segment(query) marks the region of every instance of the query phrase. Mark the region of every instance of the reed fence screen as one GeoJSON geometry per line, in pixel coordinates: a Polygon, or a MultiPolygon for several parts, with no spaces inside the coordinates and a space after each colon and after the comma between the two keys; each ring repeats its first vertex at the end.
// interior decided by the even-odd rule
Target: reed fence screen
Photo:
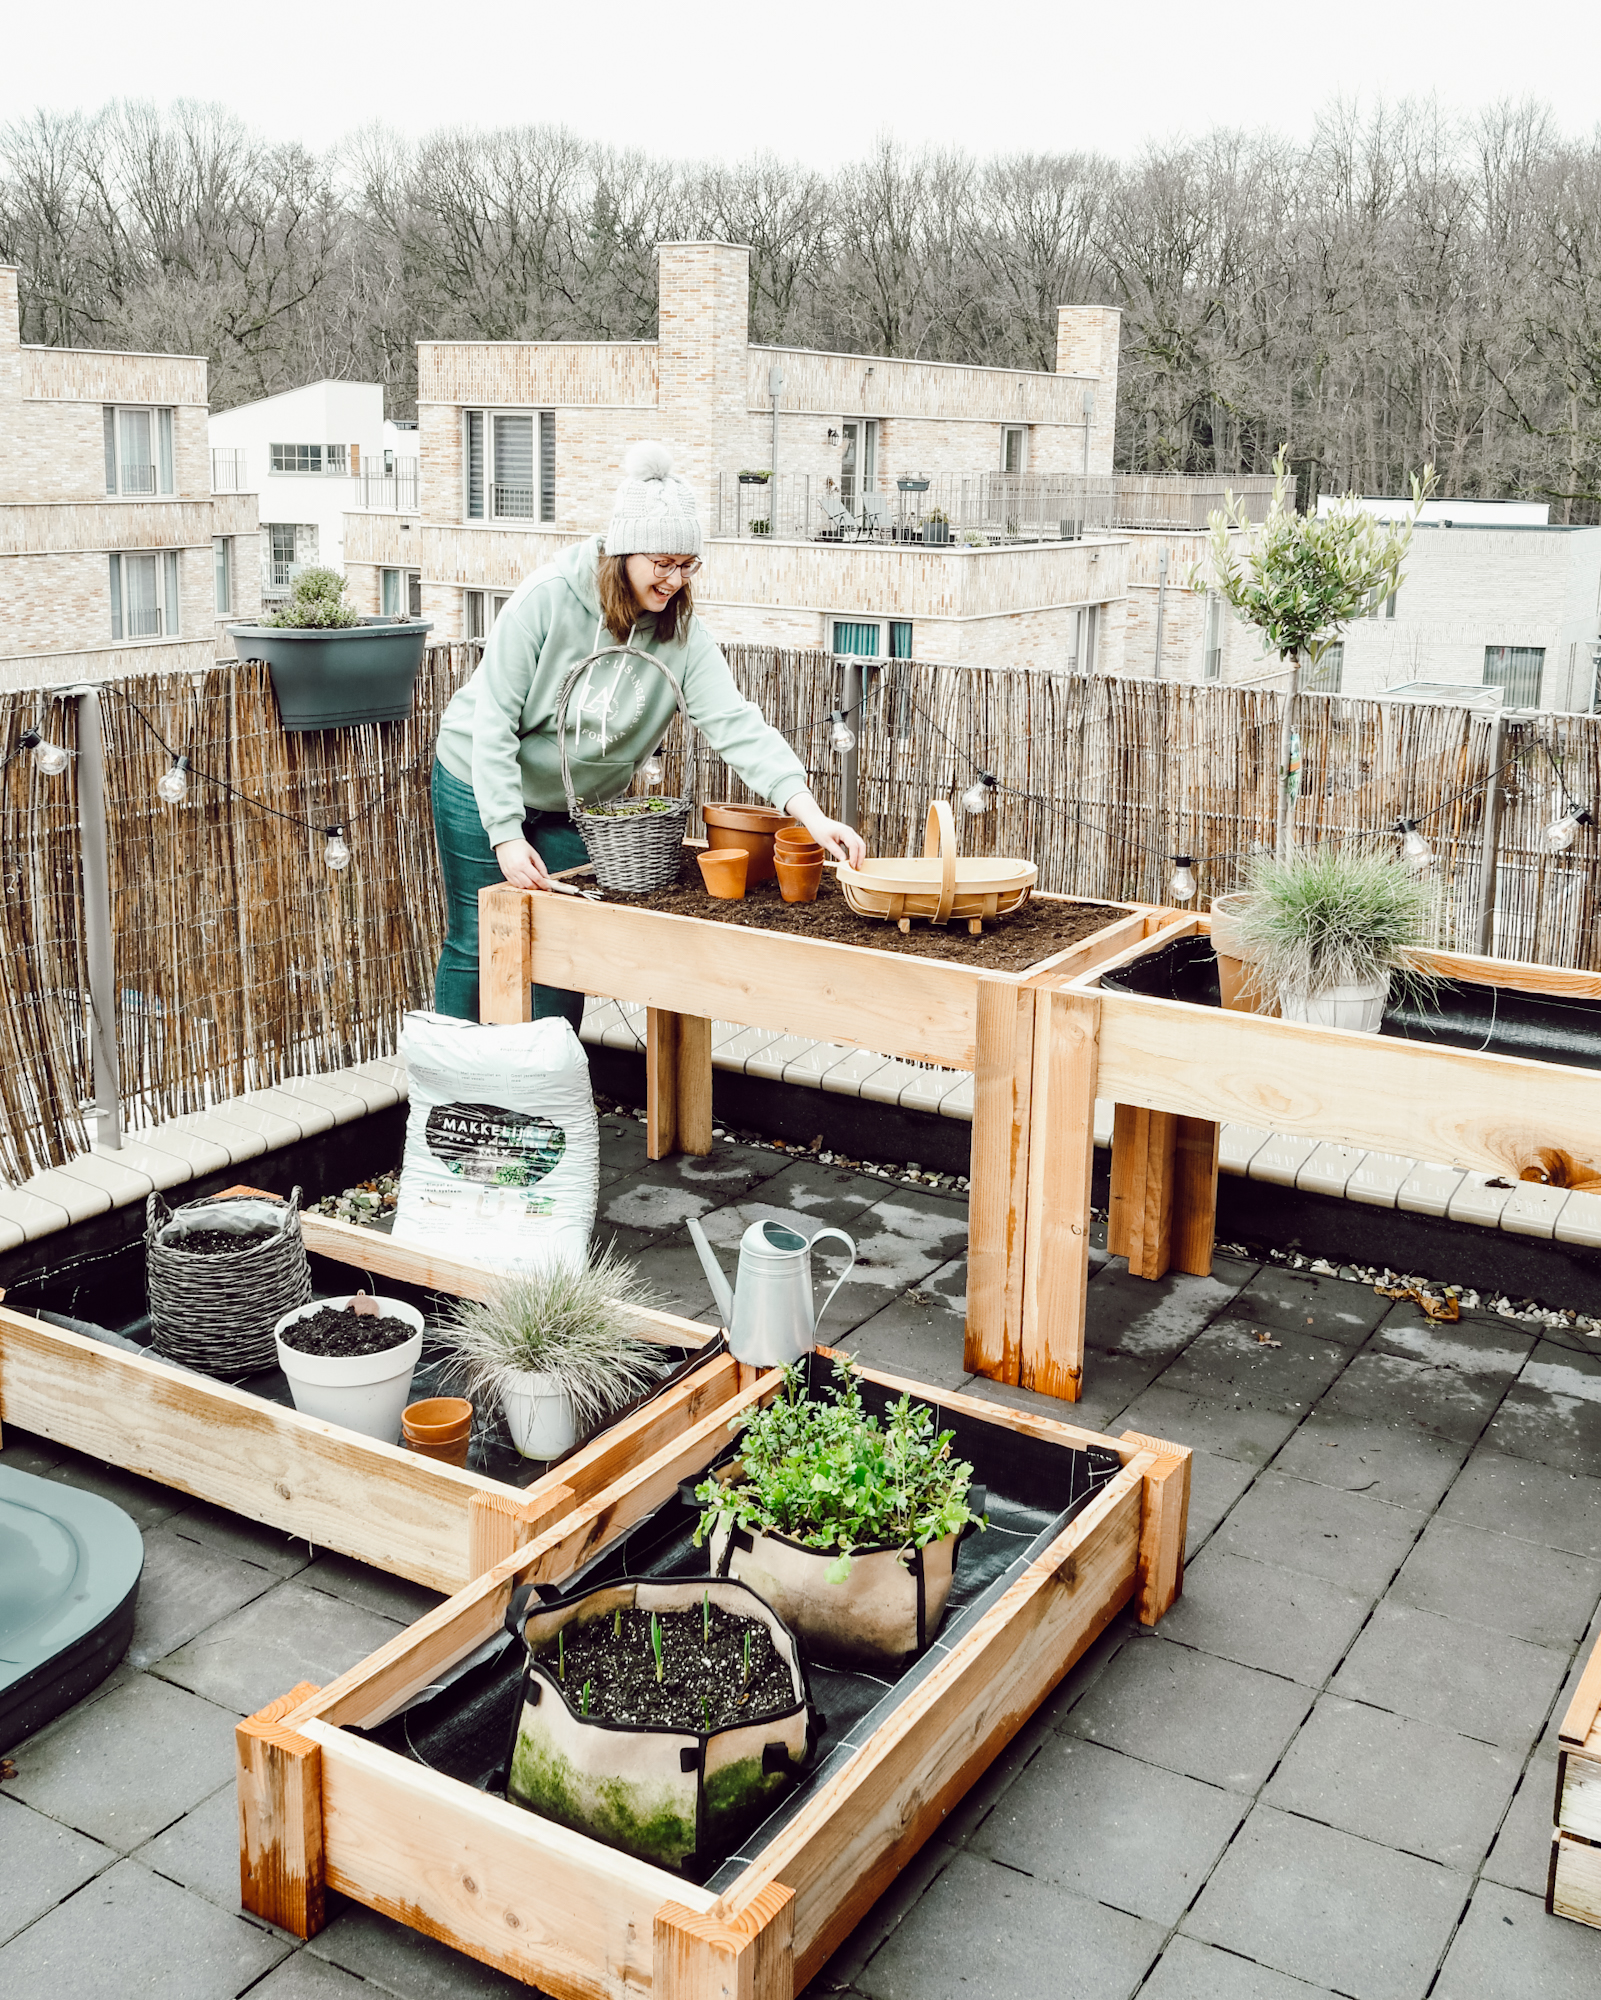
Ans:
{"type": "MultiPolygon", "coordinates": [[[[249,1090],[392,1052],[405,1009],[427,1003],[445,919],[427,793],[441,709],[477,662],[477,647],[431,648],[409,722],[293,736],[282,731],[264,667],[108,682],[102,697],[123,1116],[131,1130],[249,1090]],[[154,785],[170,761],[164,743],[192,758],[190,799],[176,809],[158,802],[154,785]],[[354,858],[342,874],[323,863],[325,828],[342,825],[354,858]]],[[[980,770],[1001,781],[993,812],[957,818],[964,851],[1033,857],[1044,889],[1119,900],[1166,901],[1174,854],[1196,856],[1201,905],[1243,881],[1251,856],[1272,843],[1279,692],[859,660],[867,686],[857,713],[860,825],[874,852],[919,852],[930,799],[958,799],[980,770]]],[[[0,1178],[10,1183],[87,1151],[91,1069],[80,842],[72,777],[42,777],[17,742],[30,722],[73,749],[75,704],[14,691],[0,695],[0,814],[6,887],[0,918],[7,974],[0,1024],[0,1178]]],[[[1301,839],[1389,839],[1397,818],[1419,819],[1438,856],[1442,944],[1475,944],[1494,718],[1462,708],[1304,696],[1297,707],[1303,757],[1295,826],[1301,839]]],[[[1548,715],[1509,730],[1498,847],[1496,948],[1501,955],[1597,969],[1597,828],[1585,827],[1569,853],[1548,855],[1541,834],[1565,801],[1601,798],[1601,718],[1548,715]]],[[[796,747],[821,801],[837,810],[841,763],[828,741],[844,665],[826,653],[738,646],[728,651],[737,682],[796,747]]],[[[687,750],[677,723],[668,744],[668,790],[687,784],[698,800],[751,796],[697,736],[687,750]]]]}

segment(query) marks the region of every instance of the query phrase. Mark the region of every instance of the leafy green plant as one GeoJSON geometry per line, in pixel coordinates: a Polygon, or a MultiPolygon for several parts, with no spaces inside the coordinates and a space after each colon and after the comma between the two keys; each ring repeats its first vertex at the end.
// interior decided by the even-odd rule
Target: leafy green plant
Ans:
{"type": "Polygon", "coordinates": [[[1379,984],[1400,969],[1416,980],[1431,977],[1417,968],[1413,954],[1427,942],[1436,917],[1437,892],[1426,879],[1412,874],[1386,852],[1359,846],[1320,846],[1258,861],[1250,876],[1252,894],[1236,920],[1238,940],[1262,989],[1300,1000],[1338,985],[1379,984]]]}
{"type": "Polygon", "coordinates": [[[296,581],[289,603],[263,622],[267,627],[297,629],[347,629],[361,624],[360,615],[343,600],[347,580],[337,571],[324,567],[312,567],[305,570],[296,581]]]}
{"type": "Polygon", "coordinates": [[[750,520],[747,525],[750,533],[757,536],[766,536],[770,534],[770,520],[765,517],[750,520]]]}
{"type": "Polygon", "coordinates": [[[928,510],[923,517],[926,523],[949,524],[949,514],[941,508],[935,507],[928,510]]]}
{"type": "Polygon", "coordinates": [[[609,1248],[577,1267],[560,1257],[536,1271],[511,1273],[499,1279],[483,1300],[456,1300],[441,1333],[472,1393],[497,1397],[528,1372],[545,1376],[569,1397],[580,1426],[591,1427],[659,1380],[660,1350],[632,1336],[639,1311],[655,1306],[657,1295],[632,1264],[609,1248]]]}
{"type": "Polygon", "coordinates": [[[836,1386],[831,1396],[811,1396],[798,1370],[786,1369],[783,1389],[770,1404],[743,1419],[739,1475],[726,1485],[711,1477],[695,1490],[704,1510],[697,1528],[697,1544],[717,1524],[777,1533],[804,1546],[838,1555],[827,1571],[828,1581],[843,1582],[850,1572],[852,1551],[888,1547],[899,1550],[903,1559],[978,1519],[966,1505],[973,1467],[951,1455],[954,1432],[935,1432],[932,1410],[903,1394],[881,1421],[864,1409],[858,1381],[847,1357],[835,1361],[836,1386]]]}

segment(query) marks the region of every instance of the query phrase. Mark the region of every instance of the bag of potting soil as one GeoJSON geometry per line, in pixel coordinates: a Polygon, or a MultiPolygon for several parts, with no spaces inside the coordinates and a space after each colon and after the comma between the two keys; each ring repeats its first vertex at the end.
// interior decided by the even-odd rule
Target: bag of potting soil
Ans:
{"type": "Polygon", "coordinates": [[[482,1025],[428,1012],[408,1013],[398,1047],[409,1075],[410,1105],[394,1232],[395,1240],[506,1270],[540,1268],[560,1258],[580,1267],[587,1257],[598,1198],[598,1127],[586,1055],[570,1025],[562,1018],[507,1025],[482,1025]]]}

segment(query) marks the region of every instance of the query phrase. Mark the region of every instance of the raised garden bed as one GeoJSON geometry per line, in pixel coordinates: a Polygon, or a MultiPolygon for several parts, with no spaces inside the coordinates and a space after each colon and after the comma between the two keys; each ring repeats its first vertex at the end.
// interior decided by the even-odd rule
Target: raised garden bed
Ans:
{"type": "Polygon", "coordinates": [[[1597,1641],[1560,1728],[1554,1829],[1546,1900],[1547,1911],[1601,1929],[1601,1643],[1597,1641]]]}
{"type": "Polygon", "coordinates": [[[690,1516],[677,1495],[730,1449],[727,1414],[778,1393],[773,1373],[562,1520],[325,1690],[301,1686],[237,1728],[244,1906],[304,1937],[320,1930],[332,1888],[564,2000],[792,2000],[1118,1610],[1133,1600],[1144,1623],[1158,1620],[1180,1590],[1189,1469],[1188,1451],[1131,1433],[1117,1440],[863,1369],[862,1380],[887,1397],[909,1388],[959,1431],[957,1448],[991,1484],[992,1529],[963,1546],[982,1552],[970,1577],[958,1566],[958,1590],[936,1645],[890,1688],[812,1670],[814,1700],[828,1718],[818,1763],[769,1820],[690,1881],[521,1809],[486,1790],[506,1752],[493,1654],[513,1592],[526,1583],[580,1592],[628,1573],[684,1574],[690,1516]]]}
{"type": "Polygon", "coordinates": [[[1038,931],[1044,954],[1021,966],[991,966],[975,954],[1003,944],[1013,917],[977,936],[946,937],[919,922],[908,933],[853,917],[862,941],[847,943],[820,934],[804,914],[818,905],[773,906],[801,919],[794,929],[765,929],[725,918],[739,904],[707,904],[717,915],[651,907],[648,897],[592,901],[498,885],[480,895],[480,1012],[485,1021],[513,1022],[529,1018],[533,981],[646,1005],[647,1151],[653,1160],[676,1150],[703,1155],[712,1147],[711,1022],[720,1019],[974,1072],[965,1365],[972,1372],[1071,1399],[1079,1394],[1079,1349],[1053,1350],[1025,1229],[1031,1160],[1030,1107],[1036,1072],[1035,992],[1087,972],[1174,919],[1175,912],[1037,894],[1028,907],[1041,925],[1092,927],[1064,946],[1038,931]]]}

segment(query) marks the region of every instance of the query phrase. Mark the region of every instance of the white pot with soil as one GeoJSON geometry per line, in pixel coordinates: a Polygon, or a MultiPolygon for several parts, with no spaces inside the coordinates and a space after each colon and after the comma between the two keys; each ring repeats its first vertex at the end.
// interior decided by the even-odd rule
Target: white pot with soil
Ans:
{"type": "Polygon", "coordinates": [[[342,1295],[305,1305],[279,1319],[275,1332],[278,1362],[288,1380],[295,1407],[303,1413],[389,1443],[398,1443],[412,1380],[423,1346],[424,1316],[411,1305],[393,1298],[365,1299],[365,1295],[342,1295]],[[377,1313],[349,1310],[358,1296],[377,1313]]]}

